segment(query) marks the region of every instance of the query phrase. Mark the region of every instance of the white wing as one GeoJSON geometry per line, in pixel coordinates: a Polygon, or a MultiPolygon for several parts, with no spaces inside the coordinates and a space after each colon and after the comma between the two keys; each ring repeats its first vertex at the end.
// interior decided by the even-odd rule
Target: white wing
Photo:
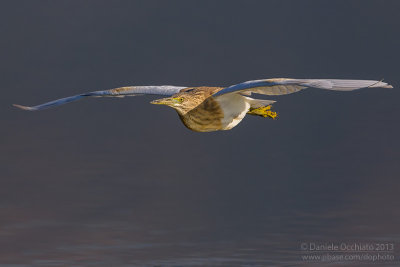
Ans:
{"type": "Polygon", "coordinates": [[[173,95],[177,93],[181,90],[188,87],[170,86],[130,86],[128,87],[123,87],[112,89],[99,91],[95,91],[72,96],[52,101],[39,105],[31,107],[19,105],[14,104],[14,106],[20,108],[24,110],[33,111],[40,110],[48,108],[57,106],[78,100],[85,97],[120,97],[140,95],[144,94],[155,95],[164,95],[169,96],[173,95]]]}
{"type": "Polygon", "coordinates": [[[383,81],[367,80],[353,80],[331,79],[301,79],[279,78],[274,79],[268,79],[248,81],[225,88],[213,95],[216,96],[231,93],[254,93],[268,95],[283,95],[296,92],[308,87],[341,91],[349,91],[364,88],[371,87],[394,88],[383,81]]]}

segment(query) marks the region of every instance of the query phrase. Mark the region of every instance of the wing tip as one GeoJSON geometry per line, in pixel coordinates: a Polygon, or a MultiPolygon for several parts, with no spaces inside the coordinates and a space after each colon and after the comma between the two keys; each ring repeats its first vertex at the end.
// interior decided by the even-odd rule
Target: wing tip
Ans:
{"type": "Polygon", "coordinates": [[[392,89],[393,87],[393,86],[383,81],[385,79],[381,79],[381,80],[370,86],[368,87],[374,87],[387,88],[392,89]]]}
{"type": "Polygon", "coordinates": [[[373,87],[387,88],[392,89],[393,87],[393,86],[385,82],[381,82],[379,83],[375,86],[370,86],[373,87]]]}
{"type": "Polygon", "coordinates": [[[32,111],[37,110],[31,107],[20,105],[16,104],[12,104],[13,106],[23,110],[32,111]]]}

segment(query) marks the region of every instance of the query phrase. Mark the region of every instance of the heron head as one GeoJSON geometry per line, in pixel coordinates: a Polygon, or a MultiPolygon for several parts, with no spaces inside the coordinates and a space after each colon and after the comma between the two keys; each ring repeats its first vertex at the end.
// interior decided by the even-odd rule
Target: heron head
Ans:
{"type": "Polygon", "coordinates": [[[182,90],[178,93],[170,97],[155,100],[150,103],[153,104],[158,104],[165,105],[169,106],[173,108],[181,115],[183,115],[199,106],[205,99],[211,96],[212,92],[205,87],[197,87],[195,88],[187,88],[182,90]]]}
{"type": "Polygon", "coordinates": [[[180,113],[191,109],[190,106],[190,101],[186,101],[188,100],[187,97],[180,95],[176,95],[178,96],[174,96],[160,99],[158,99],[151,102],[149,103],[153,104],[166,105],[171,107],[178,111],[180,113]]]}
{"type": "Polygon", "coordinates": [[[184,101],[184,98],[182,97],[167,97],[169,98],[164,98],[155,100],[149,103],[153,104],[168,105],[166,106],[176,107],[181,106],[184,101]]]}

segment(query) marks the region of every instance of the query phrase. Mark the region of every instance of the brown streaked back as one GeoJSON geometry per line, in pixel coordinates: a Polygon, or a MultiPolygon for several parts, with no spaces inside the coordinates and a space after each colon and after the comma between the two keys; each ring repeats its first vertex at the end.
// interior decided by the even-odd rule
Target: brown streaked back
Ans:
{"type": "Polygon", "coordinates": [[[213,99],[212,97],[208,97],[196,107],[184,114],[179,114],[178,112],[180,118],[186,127],[194,131],[201,132],[217,131],[222,129],[222,118],[225,116],[218,102],[213,99]]]}

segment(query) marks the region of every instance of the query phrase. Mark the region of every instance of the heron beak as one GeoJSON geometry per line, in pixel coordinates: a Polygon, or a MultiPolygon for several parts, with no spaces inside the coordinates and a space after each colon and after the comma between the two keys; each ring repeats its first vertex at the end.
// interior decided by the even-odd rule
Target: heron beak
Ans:
{"type": "Polygon", "coordinates": [[[174,102],[172,98],[161,98],[163,99],[159,99],[149,102],[152,104],[165,105],[170,106],[174,104],[174,102]]]}

